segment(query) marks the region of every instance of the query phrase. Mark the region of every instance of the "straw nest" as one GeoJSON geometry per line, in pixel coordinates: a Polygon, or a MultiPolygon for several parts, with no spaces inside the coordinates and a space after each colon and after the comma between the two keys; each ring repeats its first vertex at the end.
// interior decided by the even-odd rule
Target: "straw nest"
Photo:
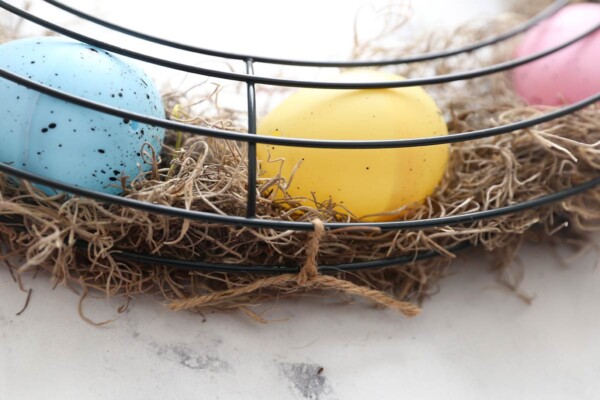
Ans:
{"type": "MultiPolygon", "coordinates": [[[[494,254],[496,267],[507,267],[521,243],[529,237],[544,240],[581,238],[600,227],[600,190],[593,190],[554,204],[488,220],[436,228],[383,232],[375,229],[324,231],[321,222],[348,220],[326,204],[308,208],[266,196],[279,181],[259,178],[258,217],[313,222],[316,230],[308,233],[227,226],[158,215],[76,197],[58,196],[47,198],[25,181],[18,187],[4,176],[0,180],[0,216],[10,222],[0,225],[3,257],[19,279],[26,271],[45,270],[56,284],[77,284],[85,295],[90,291],[128,299],[141,294],[156,296],[177,310],[241,310],[259,321],[263,319],[251,307],[278,298],[318,292],[362,297],[412,316],[419,312],[418,304],[434,290],[456,255],[446,249],[466,243],[494,254]],[[120,250],[188,260],[245,265],[282,265],[299,267],[299,274],[254,275],[246,273],[189,272],[160,265],[150,265],[119,258],[120,250]],[[441,256],[433,259],[376,270],[320,275],[316,266],[406,256],[433,250],[441,256]]],[[[403,215],[403,219],[432,218],[497,208],[522,202],[550,194],[594,178],[600,167],[600,110],[595,106],[558,120],[498,137],[451,145],[451,161],[440,187],[424,204],[403,215]]],[[[159,158],[146,148],[146,162],[154,164],[150,173],[137,177],[124,195],[129,198],[180,208],[241,216],[245,215],[247,190],[247,165],[244,145],[169,131],[165,147],[159,158]]],[[[445,111],[450,133],[465,132],[535,117],[549,110],[528,107],[513,94],[507,75],[499,74],[469,81],[426,88],[445,111]]],[[[377,36],[355,42],[355,58],[374,59],[454,47],[506,30],[525,18],[518,13],[469,24],[452,33],[430,33],[409,46],[389,48],[385,46],[402,27],[406,19],[402,13],[377,36]]],[[[515,43],[508,42],[487,50],[443,60],[394,68],[390,71],[409,77],[462,71],[508,59],[515,43]]],[[[195,114],[187,105],[197,101],[182,93],[172,93],[164,97],[170,117],[203,126],[216,126],[243,132],[244,113],[216,105],[218,91],[199,100],[218,110],[217,117],[195,114]]]]}

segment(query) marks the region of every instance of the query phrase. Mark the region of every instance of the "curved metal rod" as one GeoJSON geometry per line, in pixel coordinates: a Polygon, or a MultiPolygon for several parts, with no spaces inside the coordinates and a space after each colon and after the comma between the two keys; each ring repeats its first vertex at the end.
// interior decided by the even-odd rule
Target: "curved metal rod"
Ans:
{"type": "MultiPolygon", "coordinates": [[[[116,249],[111,250],[111,255],[119,259],[136,261],[141,263],[167,266],[189,271],[205,271],[229,273],[279,274],[288,273],[298,273],[300,268],[283,265],[258,265],[223,263],[212,263],[196,260],[189,260],[144,254],[116,249]]],[[[444,256],[439,251],[426,251],[424,252],[415,252],[415,254],[375,260],[352,262],[340,264],[322,264],[317,267],[320,273],[350,272],[355,271],[382,268],[407,264],[414,262],[444,256]]],[[[463,241],[454,246],[444,248],[447,252],[454,253],[473,248],[473,244],[468,241],[463,241]]],[[[0,216],[0,223],[7,225],[13,225],[20,230],[24,229],[19,222],[5,216],[0,216]]],[[[89,243],[83,240],[77,240],[76,246],[83,249],[88,247],[89,243]]]]}
{"type": "Polygon", "coordinates": [[[562,117],[587,107],[600,101],[600,93],[575,103],[555,110],[549,113],[533,118],[505,125],[468,132],[442,136],[408,139],[384,140],[319,140],[252,135],[211,128],[206,128],[132,112],[89,100],[81,97],[72,95],[60,90],[50,87],[0,68],[0,77],[45,94],[89,109],[159,127],[222,139],[264,144],[310,148],[355,149],[377,149],[427,146],[470,141],[504,134],[524,129],[562,117]]]}
{"type": "Polygon", "coordinates": [[[113,23],[94,16],[55,0],[43,0],[47,3],[64,11],[103,27],[143,40],[172,48],[194,53],[229,59],[233,59],[245,61],[251,59],[255,62],[283,65],[314,67],[376,67],[428,61],[474,51],[512,38],[528,30],[540,22],[550,17],[568,4],[570,0],[555,0],[551,5],[529,20],[499,35],[461,47],[400,58],[375,61],[312,61],[285,59],[220,51],[185,44],[136,31],[113,23]]]}
{"type": "MultiPolygon", "coordinates": [[[[229,273],[277,274],[294,273],[299,273],[299,268],[295,267],[271,265],[247,265],[220,263],[209,263],[200,261],[186,260],[154,256],[143,254],[121,251],[116,250],[112,255],[116,258],[127,260],[135,261],[147,264],[162,265],[189,271],[205,271],[229,273]]],[[[382,268],[409,264],[415,262],[439,257],[443,256],[438,252],[432,251],[426,251],[410,256],[406,256],[369,261],[330,265],[318,265],[319,272],[324,273],[347,272],[382,268]]],[[[448,248],[447,251],[454,253],[472,248],[472,244],[468,242],[464,242],[458,245],[448,248]]],[[[82,243],[82,247],[86,245],[82,243]]]]}
{"type": "MultiPolygon", "coordinates": [[[[223,215],[199,211],[189,210],[145,202],[82,188],[51,179],[10,166],[4,163],[0,163],[0,172],[70,193],[93,199],[101,202],[114,204],[152,213],[181,218],[204,221],[210,223],[257,228],[267,228],[281,230],[311,231],[315,228],[311,223],[253,218],[249,219],[244,217],[223,215]]],[[[443,217],[404,221],[384,222],[325,223],[325,228],[330,229],[353,228],[370,228],[375,227],[384,230],[411,230],[469,223],[516,213],[522,211],[543,206],[553,202],[560,201],[600,185],[600,177],[598,177],[568,189],[516,204],[495,209],[443,217]]]]}
{"type": "MultiPolygon", "coordinates": [[[[195,260],[188,260],[158,256],[114,249],[110,254],[116,258],[135,261],[142,263],[166,266],[189,271],[205,271],[231,273],[274,274],[293,273],[298,273],[300,268],[283,265],[257,265],[222,263],[212,263],[195,260]]],[[[415,252],[415,254],[376,260],[353,262],[341,264],[322,264],[317,267],[320,273],[350,272],[361,270],[374,269],[402,265],[433,258],[441,257],[443,255],[436,251],[427,251],[425,252],[415,252]]],[[[450,253],[454,253],[473,248],[473,244],[467,241],[463,241],[456,245],[444,249],[450,253]]],[[[16,229],[23,230],[22,224],[15,220],[4,216],[0,216],[0,223],[7,225],[14,225],[16,229]]],[[[76,246],[83,249],[88,247],[89,243],[83,240],[77,240],[76,246]]]]}
{"type": "Polygon", "coordinates": [[[327,82],[292,80],[220,71],[188,65],[152,56],[116,46],[81,34],[52,23],[0,0],[0,7],[34,23],[61,34],[104,50],[142,61],[176,70],[217,78],[243,82],[276,86],[333,89],[361,89],[396,88],[438,84],[475,78],[512,69],[544,57],[559,51],[591,35],[600,29],[600,23],[572,39],[555,47],[524,57],[482,68],[469,71],[425,78],[420,78],[383,82],[327,82]]]}

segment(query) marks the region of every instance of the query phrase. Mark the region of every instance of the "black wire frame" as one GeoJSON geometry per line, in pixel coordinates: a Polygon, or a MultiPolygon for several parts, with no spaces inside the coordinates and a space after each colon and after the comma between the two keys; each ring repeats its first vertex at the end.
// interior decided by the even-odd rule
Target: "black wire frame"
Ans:
{"type": "MultiPolygon", "coordinates": [[[[157,57],[127,49],[87,36],[53,23],[9,4],[5,1],[0,0],[0,7],[18,16],[52,31],[79,41],[126,57],[172,69],[189,73],[234,81],[275,86],[306,88],[339,89],[372,89],[397,88],[440,84],[486,76],[495,73],[509,70],[542,58],[559,51],[591,35],[600,29],[600,22],[590,29],[558,46],[524,57],[487,67],[459,73],[435,76],[431,77],[380,82],[327,82],[272,78],[250,74],[242,74],[203,68],[157,57]]],[[[256,62],[251,57],[243,62],[256,62]]]]}
{"type": "Polygon", "coordinates": [[[318,67],[378,67],[427,61],[448,57],[477,50],[512,38],[526,31],[547,18],[555,14],[568,4],[570,0],[556,0],[540,13],[521,24],[501,34],[460,47],[439,51],[393,59],[372,61],[314,61],[285,59],[255,55],[234,53],[199,47],[165,39],[127,28],[89,14],[56,0],[42,0],[45,2],[66,12],[98,25],[123,34],[174,49],[228,59],[245,61],[250,60],[261,63],[295,66],[318,67]]]}
{"type": "MultiPolygon", "coordinates": [[[[424,146],[478,139],[518,131],[570,114],[600,101],[600,93],[578,102],[535,118],[493,128],[441,137],[384,141],[334,141],[263,137],[256,134],[256,84],[263,84],[298,87],[316,87],[340,89],[404,87],[461,80],[503,71],[523,65],[559,51],[596,32],[600,27],[600,23],[582,34],[554,48],[530,56],[474,71],[446,76],[380,83],[345,83],[294,81],[255,77],[253,67],[256,60],[248,56],[242,57],[246,65],[246,75],[225,73],[225,79],[245,81],[247,86],[248,130],[247,134],[204,128],[151,117],[93,102],[49,87],[0,69],[0,76],[34,90],[94,110],[169,129],[173,129],[220,138],[248,142],[248,197],[246,217],[225,216],[152,204],[80,188],[40,176],[0,163],[1,172],[70,193],[105,202],[175,217],[229,225],[284,230],[309,231],[314,229],[312,223],[262,219],[256,217],[256,180],[257,176],[256,143],[304,147],[362,149],[424,146]]],[[[600,177],[568,189],[525,202],[496,209],[445,217],[416,220],[374,223],[359,222],[353,223],[325,223],[327,229],[376,227],[385,230],[418,229],[468,223],[510,214],[562,200],[600,185],[600,177]]],[[[118,257],[181,268],[229,272],[280,273],[297,271],[297,268],[282,266],[248,266],[208,263],[172,259],[128,252],[115,252],[118,257]]],[[[191,67],[193,73],[203,74],[204,70],[125,50],[60,27],[0,0],[0,7],[40,25],[94,46],[155,64],[182,70],[191,67]]],[[[450,50],[444,54],[428,54],[401,59],[367,63],[347,63],[342,65],[354,67],[386,65],[429,60],[468,52],[506,40],[530,28],[540,21],[553,15],[569,1],[556,1],[553,5],[527,23],[504,34],[457,50],[450,50]]],[[[424,252],[411,256],[321,267],[321,272],[349,271],[402,264],[439,255],[434,252],[424,252]]],[[[325,63],[261,58],[257,57],[258,61],[287,65],[320,66],[340,66],[339,62],[325,63]]],[[[43,0],[53,5],[91,21],[90,16],[54,0],[43,0]]],[[[221,71],[210,71],[203,75],[221,77],[221,71]]],[[[457,251],[470,246],[464,243],[449,251],[457,251]]],[[[231,58],[237,58],[229,53],[220,53],[231,58]]],[[[92,22],[110,24],[105,21],[97,20],[92,22]]],[[[163,39],[147,37],[153,41],[163,39]]]]}

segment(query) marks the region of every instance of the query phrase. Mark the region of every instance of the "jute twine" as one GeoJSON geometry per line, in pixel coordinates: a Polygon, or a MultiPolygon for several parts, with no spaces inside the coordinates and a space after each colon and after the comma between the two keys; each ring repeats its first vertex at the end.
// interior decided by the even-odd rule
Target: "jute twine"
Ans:
{"type": "Polygon", "coordinates": [[[199,296],[192,298],[172,301],[169,306],[176,311],[217,306],[224,302],[228,302],[232,300],[267,288],[298,287],[306,291],[315,290],[332,290],[367,299],[379,305],[396,310],[409,317],[417,316],[420,312],[420,308],[411,303],[398,300],[379,291],[357,285],[345,280],[319,273],[317,259],[321,239],[325,231],[323,222],[319,219],[312,220],[314,230],[310,235],[306,248],[306,260],[298,274],[287,274],[259,279],[245,286],[236,289],[226,290],[211,294],[199,296]]]}

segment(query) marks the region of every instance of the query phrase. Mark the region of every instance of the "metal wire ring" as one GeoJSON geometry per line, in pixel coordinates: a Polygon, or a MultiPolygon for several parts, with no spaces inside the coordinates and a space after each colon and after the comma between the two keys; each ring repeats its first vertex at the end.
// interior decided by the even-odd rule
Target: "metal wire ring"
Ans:
{"type": "MultiPolygon", "coordinates": [[[[71,38],[105,50],[131,58],[180,71],[207,76],[248,83],[290,87],[333,89],[362,89],[395,88],[439,84],[475,78],[515,68],[559,51],[595,33],[600,27],[600,23],[572,39],[560,45],[544,51],[495,65],[461,73],[442,75],[426,78],[409,79],[396,81],[378,82],[330,82],[308,81],[262,77],[253,75],[227,72],[193,66],[156,57],[126,49],[78,33],[50,22],[0,0],[0,7],[34,23],[71,38]]],[[[245,60],[255,62],[252,58],[245,60]]]]}
{"type": "MultiPolygon", "coordinates": [[[[221,52],[184,45],[132,31],[90,16],[54,0],[43,0],[80,17],[136,37],[188,51],[242,60],[246,63],[247,74],[235,74],[194,67],[126,50],[63,28],[8,4],[0,0],[0,7],[42,26],[92,45],[130,57],[179,70],[221,78],[246,82],[248,89],[248,134],[244,134],[205,128],[147,116],[93,102],[49,87],[0,69],[0,76],[22,85],[54,97],[101,112],[166,128],[225,139],[249,142],[249,187],[256,187],[256,169],[255,147],[257,143],[275,144],[284,146],[369,149],[424,146],[478,139],[521,130],[564,116],[600,101],[600,93],[576,103],[538,117],[498,127],[448,136],[417,139],[382,141],[334,141],[263,137],[252,134],[256,131],[256,103],[254,85],[261,84],[300,87],[318,87],[330,89],[358,89],[398,87],[443,83],[483,76],[517,67],[557,52],[596,32],[600,28],[599,24],[575,38],[556,47],[527,57],[476,70],[453,74],[394,82],[370,83],[340,83],[285,80],[254,76],[253,63],[258,62],[307,66],[347,66],[351,67],[376,66],[432,60],[472,51],[513,37],[553,14],[569,2],[558,1],[528,22],[501,35],[462,48],[414,56],[402,59],[367,62],[322,62],[276,59],[221,52]]],[[[0,163],[0,171],[27,180],[100,201],[171,216],[221,224],[261,228],[309,231],[314,227],[309,223],[260,219],[255,216],[255,192],[249,191],[247,217],[225,216],[158,205],[84,189],[46,178],[0,163]]],[[[377,227],[383,230],[418,229],[468,223],[518,212],[563,200],[600,184],[600,177],[568,189],[522,203],[491,210],[439,218],[379,223],[326,223],[328,229],[352,227],[377,227]]],[[[213,271],[265,273],[298,271],[292,267],[215,264],[158,257],[127,252],[116,252],[117,256],[143,262],[158,263],[186,269],[208,269],[213,271]]],[[[338,265],[322,266],[322,272],[346,271],[395,265],[434,256],[438,253],[426,252],[413,256],[338,265]]],[[[470,245],[463,243],[448,251],[457,251],[470,245]]]]}
{"type": "Polygon", "coordinates": [[[553,15],[568,4],[570,0],[556,0],[548,7],[532,18],[502,34],[461,47],[400,58],[375,61],[317,61],[295,60],[227,52],[193,46],[136,31],[113,23],[94,16],[55,0],[43,0],[47,3],[78,17],[117,32],[160,45],[189,52],[223,58],[241,60],[253,60],[261,63],[296,66],[317,67],[378,67],[428,61],[474,51],[512,38],[526,31],[542,21],[553,15]]]}

